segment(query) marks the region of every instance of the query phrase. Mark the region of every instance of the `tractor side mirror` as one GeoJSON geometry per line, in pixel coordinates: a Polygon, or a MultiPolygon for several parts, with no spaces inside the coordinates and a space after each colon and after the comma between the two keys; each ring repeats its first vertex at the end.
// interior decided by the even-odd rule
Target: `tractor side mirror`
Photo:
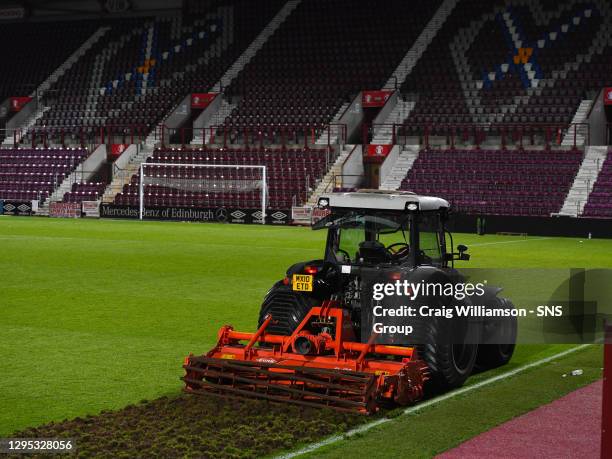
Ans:
{"type": "Polygon", "coordinates": [[[458,254],[458,260],[464,260],[466,261],[470,259],[470,255],[466,253],[465,253],[468,249],[468,247],[462,244],[461,244],[457,246],[458,254]]]}

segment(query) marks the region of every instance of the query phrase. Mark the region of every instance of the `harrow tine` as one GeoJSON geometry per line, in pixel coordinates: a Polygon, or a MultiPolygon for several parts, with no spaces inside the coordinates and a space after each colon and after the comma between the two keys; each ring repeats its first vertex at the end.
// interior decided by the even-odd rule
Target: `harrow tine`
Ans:
{"type": "Polygon", "coordinates": [[[192,358],[183,366],[187,374],[182,378],[188,392],[203,394],[209,393],[217,395],[231,393],[237,396],[247,396],[267,399],[273,401],[294,403],[309,406],[325,406],[343,411],[366,414],[375,411],[374,397],[376,376],[368,373],[343,371],[259,362],[241,361],[231,361],[206,357],[192,358]]]}
{"type": "Polygon", "coordinates": [[[192,362],[196,362],[208,364],[212,363],[222,365],[233,364],[235,365],[256,367],[281,369],[294,370],[298,368],[305,373],[312,373],[334,375],[341,375],[347,379],[353,380],[357,382],[366,382],[370,380],[371,374],[366,372],[362,372],[349,370],[336,369],[332,370],[323,368],[312,368],[303,366],[299,367],[274,363],[262,362],[253,362],[249,361],[231,362],[225,359],[221,359],[203,356],[192,356],[190,358],[192,362]]]}
{"type": "MultiPolygon", "coordinates": [[[[344,407],[344,406],[324,404],[301,399],[289,398],[283,396],[273,395],[266,393],[259,392],[241,389],[235,387],[217,384],[207,381],[194,380],[189,378],[182,378],[186,383],[204,384],[218,391],[204,389],[200,390],[186,390],[190,393],[201,395],[208,394],[220,397],[224,397],[228,394],[239,394],[233,398],[255,397],[265,399],[276,402],[296,404],[306,406],[317,407],[326,406],[335,410],[350,413],[368,413],[365,401],[358,406],[362,409],[344,407]]],[[[341,404],[346,404],[346,399],[334,397],[332,400],[341,404]]],[[[296,391],[302,393],[301,391],[296,391]]]]}
{"type": "Polygon", "coordinates": [[[253,397],[267,400],[276,403],[289,403],[298,405],[318,408],[327,407],[336,411],[344,412],[353,414],[358,413],[365,413],[365,410],[363,411],[347,408],[322,404],[295,399],[289,399],[284,397],[271,395],[263,393],[244,391],[230,387],[218,386],[219,391],[209,390],[194,391],[186,389],[184,390],[191,394],[203,396],[206,395],[206,396],[210,395],[224,399],[229,398],[240,400],[253,397]]]}
{"type": "MultiPolygon", "coordinates": [[[[301,385],[302,389],[297,389],[292,385],[288,385],[276,384],[265,381],[243,377],[236,374],[232,374],[224,373],[212,370],[204,370],[203,375],[215,378],[225,378],[233,380],[235,382],[243,383],[252,385],[254,389],[252,393],[257,393],[256,389],[266,387],[277,391],[286,392],[303,397],[311,397],[319,399],[332,401],[346,405],[356,406],[360,407],[365,406],[365,402],[361,401],[356,401],[346,398],[340,398],[311,390],[306,389],[306,385],[301,385]]],[[[198,382],[192,378],[185,378],[185,382],[194,383],[198,386],[198,382]]],[[[207,384],[215,384],[204,379],[199,382],[207,384]]],[[[323,387],[327,387],[323,384],[317,383],[323,387]]],[[[287,379],[291,381],[293,379],[289,377],[287,379]]],[[[359,398],[367,398],[365,395],[359,398]]]]}
{"type": "MultiPolygon", "coordinates": [[[[301,376],[302,368],[298,370],[295,366],[291,369],[295,372],[290,378],[288,373],[275,372],[265,369],[257,369],[251,366],[247,369],[242,365],[233,365],[228,363],[222,367],[241,371],[250,372],[265,375],[273,379],[289,379],[300,382],[323,385],[327,388],[335,389],[350,392],[354,392],[358,394],[366,394],[374,380],[372,377],[368,378],[364,382],[360,381],[358,382],[360,390],[351,386],[334,383],[326,380],[319,380],[307,377],[301,376]],[[366,385],[361,385],[365,383],[366,385]]],[[[183,368],[200,373],[206,373],[211,370],[190,366],[186,366],[183,368]]],[[[333,380],[345,379],[345,375],[335,374],[325,374],[333,380]]],[[[311,375],[316,372],[309,371],[304,373],[311,375]]],[[[219,377],[228,376],[228,373],[224,373],[223,376],[217,375],[219,377]]],[[[292,367],[286,367],[287,370],[292,367]]]]}

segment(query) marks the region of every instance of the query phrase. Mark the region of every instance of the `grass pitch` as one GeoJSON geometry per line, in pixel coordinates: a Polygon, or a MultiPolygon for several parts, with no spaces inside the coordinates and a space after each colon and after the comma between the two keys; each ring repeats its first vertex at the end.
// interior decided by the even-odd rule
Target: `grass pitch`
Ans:
{"type": "MultiPolygon", "coordinates": [[[[0,437],[33,425],[120,408],[147,399],[179,394],[182,359],[188,352],[204,353],[214,344],[218,328],[227,322],[243,330],[254,330],[261,300],[272,283],[282,277],[287,266],[297,261],[322,257],[325,234],[308,229],[250,225],[197,224],[99,220],[68,220],[4,217],[0,218],[0,285],[0,437]]],[[[455,235],[455,242],[469,245],[472,259],[465,267],[612,267],[612,241],[557,238],[455,235]]],[[[557,352],[563,346],[520,346],[510,365],[517,366],[557,352]]]]}

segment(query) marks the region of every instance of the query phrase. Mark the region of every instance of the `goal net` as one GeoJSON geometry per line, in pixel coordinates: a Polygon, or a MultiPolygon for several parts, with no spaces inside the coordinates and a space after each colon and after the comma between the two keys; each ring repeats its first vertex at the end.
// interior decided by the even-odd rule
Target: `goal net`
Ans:
{"type": "Polygon", "coordinates": [[[139,206],[139,216],[141,220],[150,214],[153,209],[166,208],[175,208],[174,213],[180,219],[181,209],[185,209],[185,215],[189,215],[189,209],[196,209],[202,211],[213,212],[217,220],[228,219],[234,221],[239,221],[248,214],[249,218],[243,220],[252,222],[265,223],[267,199],[268,201],[266,166],[258,165],[193,164],[157,163],[141,163],[138,184],[139,206]]]}

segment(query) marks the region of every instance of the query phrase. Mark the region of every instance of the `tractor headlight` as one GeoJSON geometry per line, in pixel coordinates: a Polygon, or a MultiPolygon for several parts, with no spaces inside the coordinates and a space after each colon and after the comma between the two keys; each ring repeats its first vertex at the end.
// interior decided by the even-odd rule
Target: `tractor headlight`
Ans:
{"type": "Polygon", "coordinates": [[[406,204],[406,210],[411,211],[417,211],[419,207],[417,202],[411,202],[406,204]]]}
{"type": "Polygon", "coordinates": [[[320,198],[318,201],[318,207],[322,208],[325,207],[329,206],[329,199],[325,198],[320,198]]]}

